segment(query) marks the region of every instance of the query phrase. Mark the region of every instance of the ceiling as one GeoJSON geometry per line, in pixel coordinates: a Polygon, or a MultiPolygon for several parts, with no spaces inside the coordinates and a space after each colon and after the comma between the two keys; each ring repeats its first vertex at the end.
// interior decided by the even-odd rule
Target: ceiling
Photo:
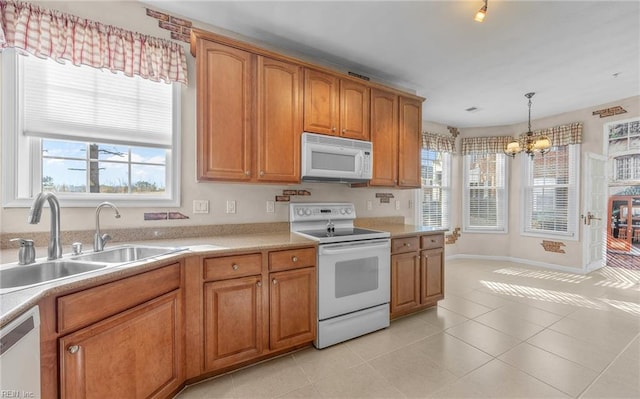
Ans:
{"type": "Polygon", "coordinates": [[[461,128],[508,125],[527,121],[527,101],[523,94],[534,91],[532,115],[534,119],[611,102],[640,94],[640,1],[507,1],[489,0],[487,16],[484,23],[473,22],[473,15],[483,5],[482,0],[464,1],[257,1],[191,1],[143,0],[149,6],[235,32],[282,50],[321,61],[325,64],[369,76],[373,80],[413,90],[425,99],[422,119],[461,128]]]}

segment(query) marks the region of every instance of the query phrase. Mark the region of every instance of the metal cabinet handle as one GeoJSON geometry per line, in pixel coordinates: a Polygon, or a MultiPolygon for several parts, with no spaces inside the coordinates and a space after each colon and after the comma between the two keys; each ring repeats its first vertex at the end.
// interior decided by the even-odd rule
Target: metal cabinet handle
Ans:
{"type": "Polygon", "coordinates": [[[259,174],[260,176],[264,176],[265,172],[264,171],[260,171],[259,174]]]}
{"type": "Polygon", "coordinates": [[[67,350],[70,354],[74,354],[78,352],[80,348],[79,345],[70,345],[67,350]]]}
{"type": "Polygon", "coordinates": [[[262,287],[262,283],[263,282],[259,281],[256,283],[257,287],[262,287]]]}
{"type": "Polygon", "coordinates": [[[278,282],[277,279],[273,279],[272,282],[275,286],[278,282]]]}
{"type": "Polygon", "coordinates": [[[236,264],[233,264],[232,267],[233,270],[238,270],[239,268],[240,267],[236,264]]]}
{"type": "Polygon", "coordinates": [[[245,170],[245,175],[248,176],[250,175],[250,171],[248,169],[246,172],[245,170]]]}
{"type": "Polygon", "coordinates": [[[297,256],[293,256],[292,259],[293,262],[297,262],[298,260],[297,256]]]}
{"type": "Polygon", "coordinates": [[[334,128],[333,126],[331,130],[333,131],[331,132],[333,132],[337,131],[336,130],[335,126],[334,128]]]}
{"type": "Polygon", "coordinates": [[[345,129],[343,129],[342,132],[344,134],[346,134],[347,130],[345,129]]]}
{"type": "Polygon", "coordinates": [[[404,243],[403,245],[407,247],[410,247],[412,245],[409,243],[404,243]]]}

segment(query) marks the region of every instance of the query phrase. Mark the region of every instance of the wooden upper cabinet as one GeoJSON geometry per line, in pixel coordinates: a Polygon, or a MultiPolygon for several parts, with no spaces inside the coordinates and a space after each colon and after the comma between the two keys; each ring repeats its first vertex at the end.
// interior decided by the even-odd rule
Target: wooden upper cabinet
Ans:
{"type": "Polygon", "coordinates": [[[366,85],[348,80],[340,80],[340,130],[339,134],[341,137],[364,140],[369,140],[370,136],[369,128],[370,116],[370,89],[366,85]]]}
{"type": "Polygon", "coordinates": [[[248,52],[206,40],[199,39],[196,43],[197,51],[196,65],[197,75],[197,165],[198,179],[225,180],[251,180],[251,172],[252,150],[251,146],[253,127],[252,109],[255,61],[255,56],[248,52]]]}
{"type": "Polygon", "coordinates": [[[258,170],[256,179],[260,181],[297,183],[300,179],[300,160],[301,134],[303,130],[302,119],[302,68],[297,65],[264,57],[258,56],[257,80],[258,84],[258,91],[257,164],[258,170]]]}
{"type": "Polygon", "coordinates": [[[371,92],[371,140],[373,144],[373,171],[370,185],[375,186],[394,186],[397,184],[398,164],[398,95],[393,93],[373,88],[371,92]]]}
{"type": "Polygon", "coordinates": [[[417,188],[421,187],[421,172],[420,163],[421,141],[422,109],[422,103],[419,99],[408,98],[400,96],[399,101],[400,106],[399,109],[399,160],[398,183],[399,187],[417,188]]]}
{"type": "Polygon", "coordinates": [[[341,79],[337,76],[311,69],[305,69],[304,120],[304,131],[363,140],[369,140],[370,136],[369,130],[370,116],[370,88],[366,85],[346,79],[341,79]]]}
{"type": "Polygon", "coordinates": [[[304,130],[310,132],[329,135],[337,135],[338,124],[339,88],[339,80],[336,76],[310,69],[305,69],[304,76],[304,130]]]}

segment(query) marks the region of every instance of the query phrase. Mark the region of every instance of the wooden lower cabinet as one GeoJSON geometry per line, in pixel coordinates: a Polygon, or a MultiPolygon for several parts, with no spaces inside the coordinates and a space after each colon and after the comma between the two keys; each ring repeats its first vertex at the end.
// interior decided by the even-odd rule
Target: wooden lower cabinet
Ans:
{"type": "Polygon", "coordinates": [[[443,297],[444,273],[443,274],[444,257],[444,253],[443,249],[439,248],[435,249],[421,251],[421,303],[425,304],[434,303],[443,297]]]}
{"type": "Polygon", "coordinates": [[[420,260],[418,256],[414,251],[409,253],[399,254],[391,256],[391,273],[392,289],[391,308],[390,310],[392,315],[403,311],[412,310],[420,305],[421,298],[420,287],[420,260]]]}
{"type": "Polygon", "coordinates": [[[280,272],[270,274],[270,349],[278,349],[293,346],[314,340],[316,335],[316,271],[314,267],[280,272]]]}
{"type": "Polygon", "coordinates": [[[261,276],[253,276],[213,282],[204,284],[204,353],[205,369],[209,370],[228,366],[260,355],[263,349],[262,338],[262,287],[261,276]]]}
{"type": "Polygon", "coordinates": [[[200,326],[201,341],[187,337],[189,349],[203,354],[200,375],[210,375],[249,363],[253,360],[263,359],[301,345],[310,343],[316,338],[316,247],[305,247],[293,249],[203,258],[203,272],[194,283],[202,286],[202,312],[200,326]]]}
{"type": "Polygon", "coordinates": [[[442,233],[392,239],[391,272],[391,298],[390,311],[392,319],[404,315],[435,305],[444,297],[444,242],[442,233]]]}
{"type": "Polygon", "coordinates": [[[176,290],[117,315],[59,338],[60,380],[60,394],[62,398],[164,398],[169,396],[183,383],[181,298],[180,291],[176,290]]]}

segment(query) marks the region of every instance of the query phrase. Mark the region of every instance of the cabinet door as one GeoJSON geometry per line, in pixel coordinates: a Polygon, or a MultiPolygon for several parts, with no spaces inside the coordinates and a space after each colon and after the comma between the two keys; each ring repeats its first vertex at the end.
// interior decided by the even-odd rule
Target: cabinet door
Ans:
{"type": "Polygon", "coordinates": [[[261,355],[262,349],[262,290],[261,275],[209,283],[204,284],[204,361],[205,371],[210,371],[261,355]]]}
{"type": "Polygon", "coordinates": [[[258,169],[257,180],[262,181],[299,183],[300,178],[300,155],[302,126],[301,66],[262,57],[258,57],[258,115],[257,144],[257,161],[258,169]]]}
{"type": "Polygon", "coordinates": [[[339,91],[338,87],[339,79],[335,76],[310,69],[305,69],[304,115],[304,130],[310,132],[329,135],[338,135],[337,129],[338,125],[338,99],[339,91]]]}
{"type": "Polygon", "coordinates": [[[420,264],[418,252],[411,252],[391,256],[391,303],[390,308],[391,316],[401,314],[419,306],[420,304],[420,264]]]}
{"type": "Polygon", "coordinates": [[[60,381],[61,398],[166,398],[183,382],[184,366],[180,291],[175,291],[154,300],[63,337],[59,339],[60,381]]]}
{"type": "Polygon", "coordinates": [[[197,77],[197,165],[198,179],[226,180],[251,180],[251,144],[253,131],[252,120],[253,79],[254,69],[254,56],[248,52],[200,39],[197,43],[196,73],[197,77]]]}
{"type": "Polygon", "coordinates": [[[443,248],[435,249],[422,251],[421,272],[421,291],[422,295],[421,300],[422,304],[434,303],[443,297],[443,280],[444,276],[443,269],[443,248]]]}
{"type": "Polygon", "coordinates": [[[378,89],[371,89],[371,140],[373,144],[373,176],[369,183],[373,186],[388,186],[392,187],[397,184],[398,162],[398,95],[378,89]]]}
{"type": "Polygon", "coordinates": [[[340,111],[340,137],[364,140],[370,140],[370,135],[369,127],[370,121],[370,89],[366,85],[348,80],[341,80],[340,83],[339,107],[340,111]]]}
{"type": "Polygon", "coordinates": [[[314,267],[273,273],[270,274],[270,346],[272,350],[293,346],[313,341],[316,336],[317,319],[316,304],[316,269],[314,267]]]}
{"type": "Polygon", "coordinates": [[[400,97],[399,134],[399,168],[398,185],[401,187],[413,187],[417,188],[421,187],[421,170],[420,166],[421,136],[421,131],[422,121],[421,112],[422,104],[419,100],[400,97]]]}

